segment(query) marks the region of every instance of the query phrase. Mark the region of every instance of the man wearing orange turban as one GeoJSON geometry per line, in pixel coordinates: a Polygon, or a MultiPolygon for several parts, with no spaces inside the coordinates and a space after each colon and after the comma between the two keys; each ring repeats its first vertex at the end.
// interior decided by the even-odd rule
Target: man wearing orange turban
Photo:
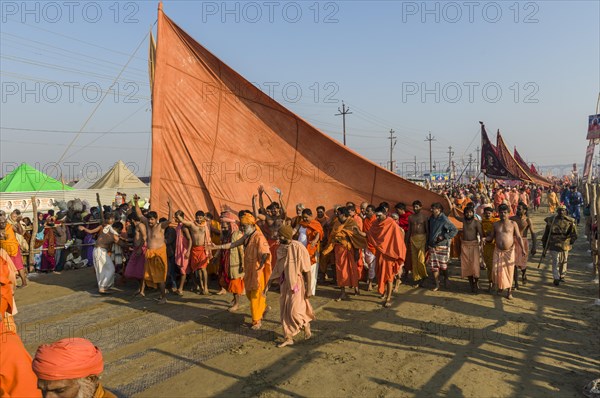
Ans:
{"type": "Polygon", "coordinates": [[[266,286],[271,274],[271,257],[269,245],[261,230],[256,227],[256,219],[251,213],[244,213],[240,220],[241,229],[244,234],[241,238],[231,243],[211,246],[212,250],[229,249],[244,245],[244,283],[247,296],[250,302],[250,308],[252,316],[252,329],[256,330],[261,328],[263,316],[267,308],[266,301],[266,286]]]}
{"type": "Polygon", "coordinates": [[[15,268],[7,252],[0,248],[0,397],[42,397],[36,385],[36,377],[31,368],[31,358],[17,333],[12,316],[15,311],[13,295],[16,285],[15,268]]]}
{"type": "Polygon", "coordinates": [[[78,397],[89,398],[117,398],[113,394],[105,390],[100,383],[100,376],[103,370],[103,360],[101,351],[88,340],[81,338],[66,338],[53,343],[41,345],[37,351],[32,364],[33,370],[38,377],[38,387],[45,396],[49,395],[64,398],[74,398],[78,397]]]}

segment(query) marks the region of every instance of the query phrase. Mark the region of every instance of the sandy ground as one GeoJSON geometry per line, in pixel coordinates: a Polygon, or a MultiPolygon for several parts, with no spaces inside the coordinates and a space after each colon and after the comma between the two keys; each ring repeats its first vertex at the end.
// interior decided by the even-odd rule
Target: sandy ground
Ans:
{"type": "MultiPolygon", "coordinates": [[[[513,301],[488,293],[470,294],[467,280],[461,279],[458,262],[451,263],[452,280],[449,289],[437,292],[404,284],[391,309],[383,309],[376,293],[366,292],[345,302],[333,302],[338,292],[332,285],[319,286],[314,302],[317,318],[313,325],[314,338],[305,342],[301,333],[294,346],[278,349],[274,343],[282,337],[278,317],[279,308],[277,292],[269,292],[268,302],[272,307],[263,331],[253,332],[244,323],[250,321],[247,303],[237,315],[226,312],[229,296],[199,296],[187,291],[183,298],[171,297],[168,306],[156,305],[153,292],[145,299],[132,297],[135,285],[120,287],[109,298],[96,295],[94,269],[64,272],[60,275],[35,275],[29,288],[18,290],[16,297],[20,312],[16,317],[20,334],[28,350],[33,353],[39,344],[70,336],[85,336],[102,348],[105,358],[104,384],[119,396],[160,397],[241,396],[349,396],[390,397],[409,396],[536,397],[551,396],[580,397],[583,386],[600,375],[600,306],[591,305],[598,294],[598,285],[591,283],[590,255],[582,232],[571,254],[567,282],[554,287],[548,263],[537,269],[539,254],[530,262],[528,285],[515,292],[513,301]]],[[[534,225],[540,230],[546,213],[533,214],[534,225]]]]}

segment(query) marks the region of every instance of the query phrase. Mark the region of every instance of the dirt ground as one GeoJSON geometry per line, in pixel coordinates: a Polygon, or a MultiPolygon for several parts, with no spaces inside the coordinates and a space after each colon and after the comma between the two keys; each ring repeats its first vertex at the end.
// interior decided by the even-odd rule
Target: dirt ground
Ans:
{"type": "MultiPolygon", "coordinates": [[[[269,292],[268,302],[272,307],[263,331],[253,332],[244,323],[250,320],[247,302],[237,315],[226,312],[229,296],[199,296],[187,291],[182,298],[171,296],[169,305],[156,305],[153,292],[145,299],[132,297],[135,285],[120,287],[108,298],[96,294],[94,269],[64,272],[60,275],[34,275],[31,286],[17,291],[16,298],[20,313],[16,316],[19,332],[28,350],[33,354],[39,344],[70,336],[85,336],[102,348],[105,359],[104,385],[121,397],[286,396],[349,396],[390,397],[413,396],[490,397],[580,397],[585,384],[600,376],[600,306],[592,305],[598,294],[598,285],[591,282],[591,260],[582,230],[571,254],[567,281],[558,287],[553,286],[550,266],[547,261],[538,269],[539,254],[529,261],[529,284],[515,292],[513,301],[485,292],[473,296],[469,291],[468,282],[460,278],[459,263],[451,263],[452,280],[449,290],[434,291],[403,284],[390,309],[383,309],[376,293],[366,292],[348,301],[333,302],[338,292],[332,285],[319,286],[313,302],[317,318],[313,325],[313,339],[306,341],[298,334],[294,346],[278,349],[274,343],[282,337],[278,317],[278,294],[269,292]]],[[[546,211],[531,215],[536,229],[541,230],[546,211]]]]}

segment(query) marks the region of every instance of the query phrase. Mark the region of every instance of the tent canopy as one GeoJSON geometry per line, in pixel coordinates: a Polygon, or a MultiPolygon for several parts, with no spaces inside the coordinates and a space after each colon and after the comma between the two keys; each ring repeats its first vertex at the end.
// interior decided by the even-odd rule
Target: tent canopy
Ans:
{"type": "Polygon", "coordinates": [[[123,161],[119,160],[107,173],[89,187],[89,189],[118,188],[131,188],[146,187],[146,185],[127,167],[123,161]]]}
{"type": "Polygon", "coordinates": [[[39,171],[26,163],[23,163],[9,174],[4,177],[0,182],[0,192],[29,192],[46,191],[69,190],[74,189],[39,171]]]}
{"type": "Polygon", "coordinates": [[[159,6],[156,57],[153,73],[154,79],[152,95],[152,166],[151,201],[153,209],[164,215],[170,198],[174,209],[181,209],[188,215],[199,209],[219,212],[228,208],[238,210],[250,207],[252,198],[261,184],[275,200],[280,200],[288,209],[301,202],[310,209],[322,204],[328,207],[348,201],[378,203],[382,201],[411,203],[419,198],[427,209],[433,202],[447,202],[444,197],[410,182],[368,160],[325,135],[261,91],[197,42],[166,16],[159,6]]]}

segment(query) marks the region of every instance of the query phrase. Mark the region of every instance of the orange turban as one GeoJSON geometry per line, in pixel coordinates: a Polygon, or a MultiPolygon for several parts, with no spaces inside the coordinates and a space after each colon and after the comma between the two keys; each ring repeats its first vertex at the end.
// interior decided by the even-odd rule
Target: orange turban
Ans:
{"type": "Polygon", "coordinates": [[[245,213],[240,220],[241,224],[251,225],[255,225],[256,224],[256,220],[254,216],[253,215],[249,213],[245,213]]]}
{"type": "Polygon", "coordinates": [[[62,380],[84,378],[91,375],[100,375],[103,370],[103,360],[101,351],[88,340],[81,338],[66,338],[50,344],[46,344],[42,345],[38,348],[33,361],[32,367],[39,379],[46,380],[62,380]]]}

